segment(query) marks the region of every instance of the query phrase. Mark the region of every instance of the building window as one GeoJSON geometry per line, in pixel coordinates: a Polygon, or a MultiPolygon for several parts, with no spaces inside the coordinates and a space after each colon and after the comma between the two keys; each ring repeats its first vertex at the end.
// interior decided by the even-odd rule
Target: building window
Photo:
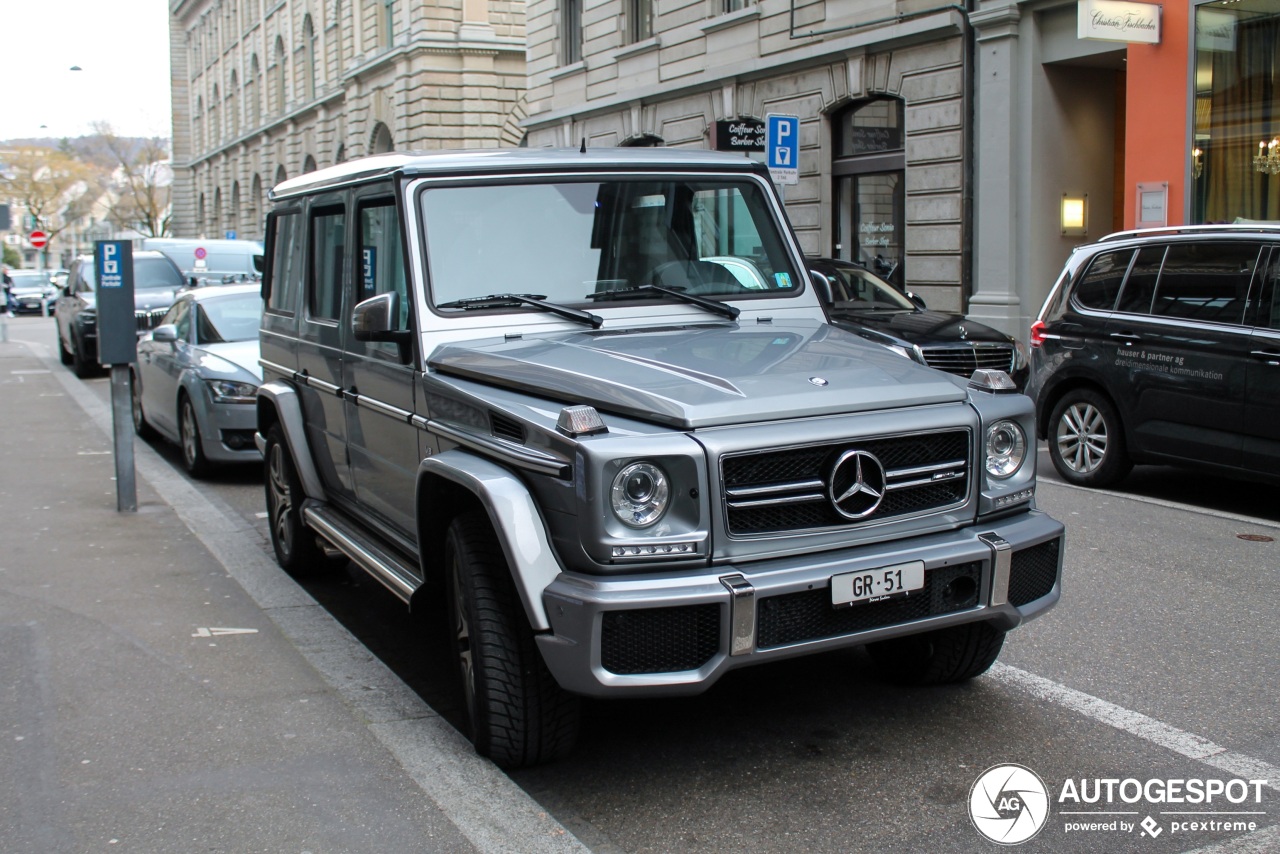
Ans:
{"type": "Polygon", "coordinates": [[[284,44],[282,37],[277,37],[275,44],[274,94],[275,103],[274,108],[277,116],[283,116],[286,109],[286,60],[284,44]]]}
{"type": "Polygon", "coordinates": [[[753,0],[720,0],[723,4],[723,12],[726,13],[742,10],[754,4],[753,0]]]}
{"type": "Polygon", "coordinates": [[[628,0],[628,31],[629,41],[633,43],[643,41],[653,37],[653,22],[654,0],[628,0]]]}
{"type": "Polygon", "coordinates": [[[376,154],[388,153],[394,151],[394,143],[393,138],[389,129],[383,122],[377,123],[371,136],[370,147],[370,153],[376,154]]]}
{"type": "Polygon", "coordinates": [[[304,17],[303,25],[302,56],[303,68],[304,100],[309,103],[316,98],[316,64],[315,47],[316,37],[312,19],[309,14],[304,17]]]}
{"type": "Polygon", "coordinates": [[[382,0],[377,29],[378,43],[381,48],[388,48],[393,44],[394,36],[394,0],[382,0]]]}
{"type": "Polygon", "coordinates": [[[561,64],[566,66],[582,61],[582,0],[562,0],[561,10],[560,35],[561,64]]]}
{"type": "Polygon", "coordinates": [[[833,179],[835,183],[833,206],[833,253],[837,258],[859,262],[900,288],[904,282],[905,181],[904,102],[895,98],[875,98],[856,103],[833,117],[833,179]]]}
{"type": "Polygon", "coordinates": [[[250,74],[246,86],[246,95],[248,110],[248,123],[250,127],[256,127],[262,122],[261,101],[261,70],[258,56],[255,52],[251,57],[250,74]]]}
{"type": "Polygon", "coordinates": [[[239,87],[237,72],[233,69],[230,78],[227,99],[227,118],[230,125],[230,136],[233,140],[239,136],[240,131],[238,95],[239,87]]]}
{"type": "Polygon", "coordinates": [[[1260,0],[1237,5],[1209,4],[1196,6],[1195,21],[1196,38],[1194,143],[1188,155],[1192,169],[1192,221],[1199,223],[1231,222],[1237,219],[1280,220],[1280,4],[1273,0],[1260,0]]]}

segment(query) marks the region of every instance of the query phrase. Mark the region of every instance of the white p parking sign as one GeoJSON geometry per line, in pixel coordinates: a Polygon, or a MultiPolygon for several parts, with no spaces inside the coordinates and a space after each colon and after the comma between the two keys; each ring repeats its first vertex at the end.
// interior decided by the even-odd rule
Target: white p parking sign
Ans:
{"type": "Polygon", "coordinates": [[[778,184],[798,184],[799,133],[799,117],[786,115],[770,114],[766,116],[766,162],[774,182],[778,184]]]}

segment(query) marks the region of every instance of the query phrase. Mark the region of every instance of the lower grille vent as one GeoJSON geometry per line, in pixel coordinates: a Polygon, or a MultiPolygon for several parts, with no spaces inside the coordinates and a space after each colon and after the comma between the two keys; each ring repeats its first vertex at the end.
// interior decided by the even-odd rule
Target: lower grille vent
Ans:
{"type": "Polygon", "coordinates": [[[604,613],[602,628],[602,664],[606,670],[618,674],[666,673],[698,669],[720,650],[720,605],[714,603],[702,605],[615,611],[604,613]]]}
{"type": "Polygon", "coordinates": [[[1048,595],[1052,590],[1057,580],[1059,559],[1060,539],[1055,539],[1042,544],[1015,552],[1011,559],[1010,577],[1008,600],[1011,604],[1018,606],[1026,604],[1048,595]]]}

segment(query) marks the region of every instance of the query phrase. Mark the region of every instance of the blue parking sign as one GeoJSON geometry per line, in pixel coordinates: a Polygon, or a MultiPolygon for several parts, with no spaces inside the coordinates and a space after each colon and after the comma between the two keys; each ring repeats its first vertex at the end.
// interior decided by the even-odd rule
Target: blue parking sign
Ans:
{"type": "Polygon", "coordinates": [[[799,117],[786,115],[770,114],[766,116],[766,162],[774,182],[778,184],[798,184],[799,133],[799,117]]]}

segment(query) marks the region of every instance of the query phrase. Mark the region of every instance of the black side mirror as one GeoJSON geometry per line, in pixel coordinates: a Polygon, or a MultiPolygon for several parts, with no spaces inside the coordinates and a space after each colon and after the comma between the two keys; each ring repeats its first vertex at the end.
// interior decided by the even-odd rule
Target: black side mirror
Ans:
{"type": "Polygon", "coordinates": [[[399,315],[399,295],[393,292],[372,297],[357,304],[352,311],[352,331],[356,341],[396,343],[399,347],[402,361],[407,361],[412,335],[410,331],[395,328],[399,315]]]}
{"type": "Polygon", "coordinates": [[[906,290],[905,296],[921,310],[926,310],[927,306],[923,298],[912,292],[906,290]]]}
{"type": "Polygon", "coordinates": [[[819,272],[810,270],[810,276],[816,292],[823,305],[824,309],[829,308],[832,303],[833,297],[831,291],[830,284],[826,277],[819,272]]]}

